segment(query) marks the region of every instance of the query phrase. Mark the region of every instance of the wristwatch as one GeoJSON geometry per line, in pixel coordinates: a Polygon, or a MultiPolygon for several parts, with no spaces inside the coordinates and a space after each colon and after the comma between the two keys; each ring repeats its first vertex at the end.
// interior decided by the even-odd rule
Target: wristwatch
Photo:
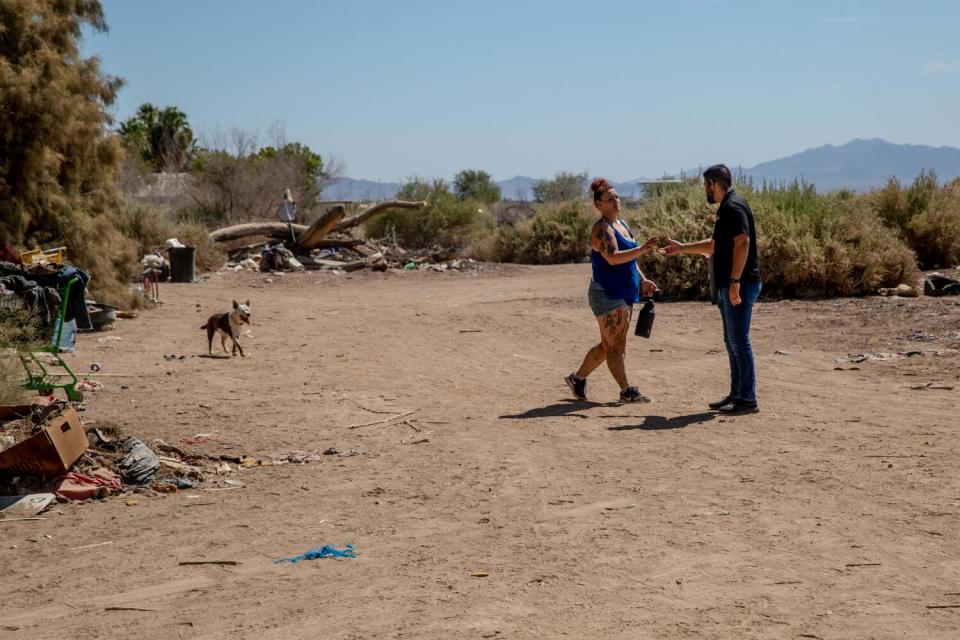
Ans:
{"type": "Polygon", "coordinates": [[[729,280],[730,283],[735,283],[739,284],[740,282],[740,278],[738,278],[730,277],[729,280]]]}

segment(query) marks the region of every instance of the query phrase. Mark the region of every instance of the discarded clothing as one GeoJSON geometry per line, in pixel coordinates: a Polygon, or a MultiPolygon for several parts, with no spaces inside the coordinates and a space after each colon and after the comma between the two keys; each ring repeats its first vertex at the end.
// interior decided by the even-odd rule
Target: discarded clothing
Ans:
{"type": "MultiPolygon", "coordinates": [[[[79,329],[93,329],[86,305],[85,293],[90,277],[87,273],[74,266],[53,266],[57,268],[51,271],[49,266],[41,266],[35,265],[28,268],[19,266],[8,262],[0,262],[0,277],[3,277],[7,288],[16,291],[10,284],[6,284],[8,277],[15,277],[27,282],[31,282],[41,289],[48,288],[58,292],[74,277],[79,278],[70,288],[65,317],[66,321],[76,320],[79,329]]],[[[55,303],[59,305],[59,292],[55,303]]],[[[42,301],[49,307],[50,303],[44,300],[42,301]]]]}
{"type": "Polygon", "coordinates": [[[320,548],[311,550],[303,554],[289,558],[280,559],[275,561],[275,563],[282,563],[284,562],[297,563],[303,560],[308,560],[332,557],[356,558],[353,545],[349,543],[344,549],[339,550],[331,545],[325,545],[320,548]]]}
{"type": "Polygon", "coordinates": [[[950,295],[960,295],[960,281],[943,276],[934,274],[927,277],[924,284],[924,294],[927,296],[936,297],[950,295]]]}
{"type": "Polygon", "coordinates": [[[120,476],[108,469],[99,466],[91,472],[89,476],[73,472],[68,473],[57,480],[58,484],[55,494],[58,498],[73,500],[84,500],[94,497],[105,497],[112,490],[119,490],[121,486],[120,476]]]}
{"type": "Polygon", "coordinates": [[[160,462],[156,454],[141,440],[134,438],[129,438],[122,446],[121,451],[124,455],[119,461],[117,465],[126,482],[130,484],[143,485],[152,483],[160,467],[160,462]]]}

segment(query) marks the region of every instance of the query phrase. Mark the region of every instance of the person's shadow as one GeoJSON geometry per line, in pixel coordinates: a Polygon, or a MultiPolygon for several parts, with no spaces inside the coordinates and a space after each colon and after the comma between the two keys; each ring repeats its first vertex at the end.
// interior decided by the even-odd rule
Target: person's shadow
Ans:
{"type": "Polygon", "coordinates": [[[577,412],[581,410],[599,407],[606,407],[617,406],[618,403],[599,403],[585,400],[583,401],[571,399],[566,400],[553,404],[531,409],[519,414],[503,415],[499,416],[500,419],[527,419],[557,417],[575,417],[585,419],[589,416],[577,412]]]}
{"type": "Polygon", "coordinates": [[[703,412],[694,414],[685,415],[669,418],[654,415],[646,416],[644,420],[641,424],[616,426],[608,427],[608,430],[615,431],[640,430],[662,430],[683,428],[693,424],[697,424],[712,421],[717,415],[712,412],[703,412]]]}

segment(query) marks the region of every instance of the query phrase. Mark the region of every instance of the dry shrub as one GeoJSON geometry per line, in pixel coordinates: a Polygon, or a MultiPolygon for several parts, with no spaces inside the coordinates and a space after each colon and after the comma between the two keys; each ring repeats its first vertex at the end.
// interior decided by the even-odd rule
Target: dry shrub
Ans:
{"type": "MultiPolygon", "coordinates": [[[[880,288],[915,282],[919,276],[914,253],[892,230],[885,226],[868,199],[845,192],[821,195],[808,185],[795,183],[754,191],[749,184],[738,188],[751,204],[757,223],[760,264],[766,295],[797,297],[845,296],[876,292],[880,288]]],[[[716,210],[705,202],[701,186],[692,184],[682,190],[676,190],[645,201],[637,217],[635,234],[641,238],[653,235],[685,241],[693,241],[711,237],[716,210]]],[[[665,259],[652,253],[641,258],[640,265],[646,275],[655,280],[669,299],[707,298],[709,289],[708,262],[694,255],[665,259]]]]}
{"type": "Polygon", "coordinates": [[[26,393],[22,385],[24,377],[24,371],[18,358],[7,350],[14,349],[23,351],[35,349],[40,339],[40,331],[36,316],[23,309],[1,308],[0,313],[0,349],[3,353],[0,357],[0,404],[15,404],[21,400],[26,393]]]}
{"type": "Polygon", "coordinates": [[[174,229],[174,236],[186,245],[196,247],[196,264],[198,272],[207,272],[222,268],[226,261],[226,253],[210,240],[208,228],[199,222],[186,219],[177,223],[174,229]]]}
{"type": "Polygon", "coordinates": [[[937,191],[931,198],[927,207],[912,217],[906,227],[906,237],[916,252],[922,266],[927,269],[950,268],[960,265],[960,178],[937,191]]]}
{"type": "Polygon", "coordinates": [[[417,179],[406,184],[397,195],[398,200],[426,201],[427,205],[423,210],[392,209],[379,214],[364,225],[365,235],[370,238],[394,238],[401,246],[411,249],[429,248],[437,245],[457,248],[466,246],[482,226],[490,224],[490,217],[483,204],[470,200],[460,200],[450,190],[448,185],[441,179],[429,184],[417,179]]]}
{"type": "Polygon", "coordinates": [[[469,251],[472,256],[481,260],[497,262],[509,262],[529,264],[548,264],[583,261],[588,254],[590,231],[595,218],[583,203],[576,200],[564,203],[539,206],[535,215],[531,218],[519,220],[515,226],[500,226],[492,229],[474,242],[469,251]]]}

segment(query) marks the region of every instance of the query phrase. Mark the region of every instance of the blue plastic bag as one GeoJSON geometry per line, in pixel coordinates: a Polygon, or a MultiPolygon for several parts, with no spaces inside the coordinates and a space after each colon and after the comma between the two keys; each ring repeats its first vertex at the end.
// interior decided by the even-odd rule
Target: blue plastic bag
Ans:
{"type": "Polygon", "coordinates": [[[332,557],[356,558],[353,545],[349,543],[344,549],[340,550],[331,545],[325,545],[320,548],[310,550],[303,554],[289,558],[280,559],[275,561],[275,563],[282,563],[284,562],[297,563],[303,560],[308,560],[332,557]]]}

